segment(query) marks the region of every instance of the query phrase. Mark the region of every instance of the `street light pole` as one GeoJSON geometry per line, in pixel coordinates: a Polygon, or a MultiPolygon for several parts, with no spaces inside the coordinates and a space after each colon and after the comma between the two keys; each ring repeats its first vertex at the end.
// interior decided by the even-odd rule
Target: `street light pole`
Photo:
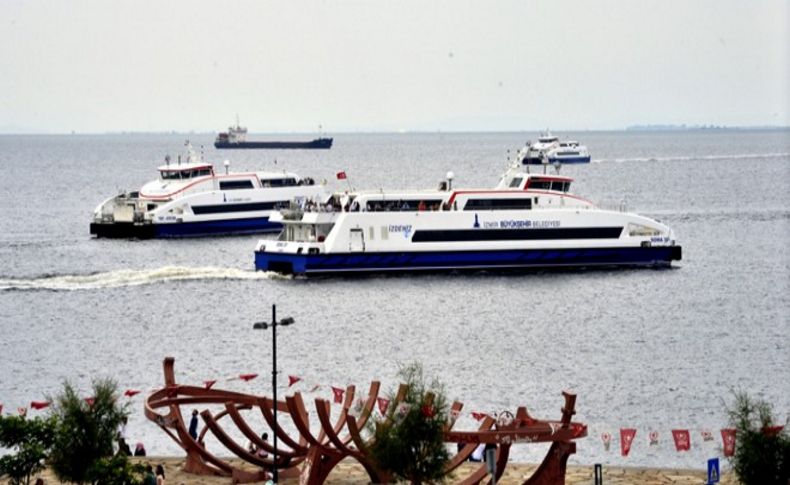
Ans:
{"type": "Polygon", "coordinates": [[[273,419],[274,423],[273,432],[273,449],[274,447],[273,460],[275,464],[273,468],[273,483],[278,483],[278,469],[276,465],[278,455],[277,414],[277,370],[276,366],[277,362],[276,355],[276,330],[277,326],[286,326],[295,323],[294,319],[290,317],[283,318],[278,322],[276,318],[276,305],[272,304],[272,318],[271,323],[265,322],[258,322],[253,325],[253,329],[261,329],[266,330],[270,325],[272,329],[273,347],[272,383],[273,405],[273,419]]]}

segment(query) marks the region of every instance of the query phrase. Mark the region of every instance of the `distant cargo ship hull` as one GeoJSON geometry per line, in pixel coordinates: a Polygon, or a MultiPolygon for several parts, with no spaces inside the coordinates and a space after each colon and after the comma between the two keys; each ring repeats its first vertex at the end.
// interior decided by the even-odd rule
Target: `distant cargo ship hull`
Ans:
{"type": "Polygon", "coordinates": [[[328,149],[332,147],[333,138],[319,138],[311,141],[269,141],[265,142],[261,141],[253,141],[233,142],[217,140],[214,144],[215,148],[220,149],[328,149]]]}

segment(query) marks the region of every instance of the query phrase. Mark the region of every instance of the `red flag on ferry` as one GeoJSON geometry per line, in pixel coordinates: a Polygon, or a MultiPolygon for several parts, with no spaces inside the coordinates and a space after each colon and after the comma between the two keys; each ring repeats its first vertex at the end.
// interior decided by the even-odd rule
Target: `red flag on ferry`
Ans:
{"type": "Polygon", "coordinates": [[[379,397],[378,396],[377,401],[377,402],[379,410],[382,415],[386,415],[386,412],[389,404],[389,400],[385,398],[379,397]]]}
{"type": "Polygon", "coordinates": [[[129,389],[124,392],[124,394],[125,396],[130,398],[140,393],[142,391],[137,390],[129,389]]]}
{"type": "Polygon", "coordinates": [[[86,403],[87,403],[89,407],[92,407],[95,401],[95,397],[88,397],[84,398],[84,399],[86,403]]]}
{"type": "Polygon", "coordinates": [[[288,387],[290,387],[296,383],[302,380],[300,377],[296,376],[289,375],[288,378],[289,382],[288,387]]]}
{"type": "Polygon", "coordinates": [[[689,430],[683,429],[673,429],[672,433],[676,448],[677,451],[688,451],[690,448],[690,435],[689,430]]]}
{"type": "Polygon", "coordinates": [[[49,407],[51,403],[47,401],[33,401],[29,404],[31,408],[37,410],[43,409],[49,407]]]}
{"type": "Polygon", "coordinates": [[[627,428],[625,429],[620,429],[620,434],[621,456],[628,456],[633,441],[637,430],[635,429],[627,428]]]}
{"type": "Polygon", "coordinates": [[[240,376],[239,374],[239,379],[243,380],[243,381],[247,382],[254,379],[259,375],[257,374],[241,374],[240,376]]]}
{"type": "Polygon", "coordinates": [[[215,380],[207,380],[203,382],[205,389],[211,389],[213,386],[217,381],[215,380]]]}
{"type": "Polygon", "coordinates": [[[736,433],[736,429],[728,428],[726,429],[721,429],[721,433],[723,442],[723,449],[725,457],[730,457],[734,456],[735,449],[736,433]]]}
{"type": "Polygon", "coordinates": [[[18,407],[18,409],[17,410],[19,415],[24,417],[27,413],[27,409],[24,407],[18,407]]]}
{"type": "Polygon", "coordinates": [[[486,413],[476,412],[471,412],[472,417],[478,422],[484,419],[487,415],[486,413]]]}
{"type": "Polygon", "coordinates": [[[331,386],[334,396],[334,402],[339,404],[343,402],[344,390],[345,389],[339,388],[338,388],[331,386]]]}
{"type": "Polygon", "coordinates": [[[347,176],[345,171],[339,171],[341,172],[337,172],[336,176],[338,180],[343,180],[347,179],[347,176]]]}

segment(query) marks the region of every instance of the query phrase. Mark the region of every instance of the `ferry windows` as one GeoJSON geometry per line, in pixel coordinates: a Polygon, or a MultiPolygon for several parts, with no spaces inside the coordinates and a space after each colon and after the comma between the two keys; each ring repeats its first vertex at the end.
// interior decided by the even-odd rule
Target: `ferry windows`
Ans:
{"type": "Polygon", "coordinates": [[[387,240],[388,238],[389,231],[388,226],[381,226],[381,239],[383,240],[387,240]]]}
{"type": "Polygon", "coordinates": [[[627,227],[628,229],[629,236],[656,236],[661,235],[661,231],[657,229],[650,227],[633,223],[629,223],[627,227]]]}
{"type": "Polygon", "coordinates": [[[519,177],[517,177],[513,179],[510,184],[509,187],[514,188],[520,187],[521,184],[523,180],[523,178],[519,177]]]}
{"type": "Polygon", "coordinates": [[[466,203],[463,210],[467,211],[474,210],[527,210],[532,208],[532,198],[497,198],[495,199],[469,199],[466,203]]]}
{"type": "Polygon", "coordinates": [[[546,190],[550,190],[551,188],[551,182],[537,179],[535,180],[531,180],[528,186],[529,189],[546,190]]]}
{"type": "Polygon", "coordinates": [[[220,181],[219,184],[220,190],[225,190],[248,189],[253,189],[253,184],[251,180],[228,180],[226,181],[220,181]]]}
{"type": "Polygon", "coordinates": [[[570,184],[567,182],[559,181],[555,181],[551,183],[551,190],[563,192],[567,192],[570,184]]]}
{"type": "Polygon", "coordinates": [[[262,187],[273,187],[273,188],[294,186],[298,185],[296,179],[291,177],[286,178],[268,179],[262,179],[260,180],[262,187]]]}

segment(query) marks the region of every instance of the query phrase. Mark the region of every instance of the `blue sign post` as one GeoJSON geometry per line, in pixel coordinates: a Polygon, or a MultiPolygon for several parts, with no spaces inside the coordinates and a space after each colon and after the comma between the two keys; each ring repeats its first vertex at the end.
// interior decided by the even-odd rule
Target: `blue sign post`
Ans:
{"type": "Polygon", "coordinates": [[[720,473],[719,458],[713,458],[708,460],[707,473],[707,485],[713,485],[720,482],[720,473]]]}

